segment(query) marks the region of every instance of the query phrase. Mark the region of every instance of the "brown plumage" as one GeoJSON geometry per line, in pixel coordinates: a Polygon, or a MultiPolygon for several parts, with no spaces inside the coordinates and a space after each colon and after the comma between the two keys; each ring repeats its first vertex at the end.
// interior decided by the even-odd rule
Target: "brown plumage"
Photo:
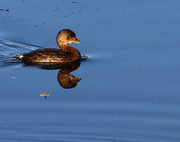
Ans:
{"type": "Polygon", "coordinates": [[[63,64],[70,63],[75,61],[80,60],[81,56],[80,52],[76,49],[69,45],[69,43],[80,43],[80,42],[76,37],[75,33],[72,31],[68,29],[62,29],[58,34],[56,38],[57,42],[57,43],[61,49],[51,48],[40,49],[36,50],[16,56],[17,59],[22,61],[26,63],[27,64],[34,64],[38,65],[45,64],[63,64]]]}

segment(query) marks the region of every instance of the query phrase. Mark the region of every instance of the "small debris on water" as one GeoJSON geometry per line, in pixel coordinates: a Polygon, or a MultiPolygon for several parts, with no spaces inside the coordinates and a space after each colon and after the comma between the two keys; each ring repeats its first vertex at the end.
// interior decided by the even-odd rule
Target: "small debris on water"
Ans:
{"type": "Polygon", "coordinates": [[[41,93],[40,96],[45,97],[45,100],[47,100],[46,97],[51,95],[47,93],[41,93]]]}
{"type": "Polygon", "coordinates": [[[88,58],[88,56],[84,55],[80,56],[83,58],[88,58]]]}
{"type": "Polygon", "coordinates": [[[71,3],[78,3],[74,1],[70,1],[72,2],[68,2],[71,3]]]}
{"type": "Polygon", "coordinates": [[[9,9],[0,9],[0,11],[5,11],[9,12],[9,9]]]}
{"type": "Polygon", "coordinates": [[[156,46],[161,45],[157,43],[155,44],[153,45],[156,46]]]}

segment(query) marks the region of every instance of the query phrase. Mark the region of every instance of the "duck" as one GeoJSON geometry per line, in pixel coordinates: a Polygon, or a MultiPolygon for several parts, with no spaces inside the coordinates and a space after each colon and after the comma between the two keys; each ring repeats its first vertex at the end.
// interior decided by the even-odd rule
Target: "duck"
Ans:
{"type": "Polygon", "coordinates": [[[80,42],[76,37],[76,35],[72,30],[68,29],[64,29],[58,32],[56,39],[57,43],[60,49],[54,48],[49,48],[39,49],[29,52],[15,56],[17,57],[15,58],[25,63],[26,64],[30,65],[37,64],[35,65],[48,64],[68,64],[73,62],[78,61],[81,59],[81,55],[79,51],[73,47],[68,44],[75,43],[80,43],[80,42]]]}

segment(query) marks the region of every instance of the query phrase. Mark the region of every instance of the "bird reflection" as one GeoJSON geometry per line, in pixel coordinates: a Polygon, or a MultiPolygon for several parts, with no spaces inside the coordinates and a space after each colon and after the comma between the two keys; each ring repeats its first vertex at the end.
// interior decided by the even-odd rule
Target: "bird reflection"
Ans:
{"type": "Polygon", "coordinates": [[[80,63],[78,64],[74,64],[73,66],[66,68],[68,67],[64,68],[63,68],[59,71],[58,76],[58,81],[59,83],[62,87],[67,89],[75,87],[77,84],[81,79],[82,78],[76,77],[74,76],[69,73],[75,70],[79,67],[80,63]]]}
{"type": "Polygon", "coordinates": [[[79,68],[80,64],[80,61],[75,61],[77,62],[73,62],[65,65],[41,65],[40,68],[48,70],[60,69],[59,74],[58,72],[58,76],[57,78],[59,83],[63,88],[68,89],[76,87],[77,83],[82,79],[78,77],[76,77],[70,74],[72,72],[79,68]]]}

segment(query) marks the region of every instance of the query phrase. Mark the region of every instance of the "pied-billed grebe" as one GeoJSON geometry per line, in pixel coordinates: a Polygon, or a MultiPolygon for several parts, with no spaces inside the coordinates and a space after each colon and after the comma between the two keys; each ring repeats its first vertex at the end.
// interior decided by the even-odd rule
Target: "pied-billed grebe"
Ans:
{"type": "Polygon", "coordinates": [[[17,59],[22,61],[28,64],[63,64],[70,63],[75,61],[80,60],[81,56],[80,52],[76,49],[69,45],[69,43],[80,43],[80,42],[76,37],[75,33],[72,31],[68,29],[62,29],[58,34],[56,38],[57,42],[57,43],[61,49],[51,48],[40,49],[36,50],[16,56],[17,59]]]}

